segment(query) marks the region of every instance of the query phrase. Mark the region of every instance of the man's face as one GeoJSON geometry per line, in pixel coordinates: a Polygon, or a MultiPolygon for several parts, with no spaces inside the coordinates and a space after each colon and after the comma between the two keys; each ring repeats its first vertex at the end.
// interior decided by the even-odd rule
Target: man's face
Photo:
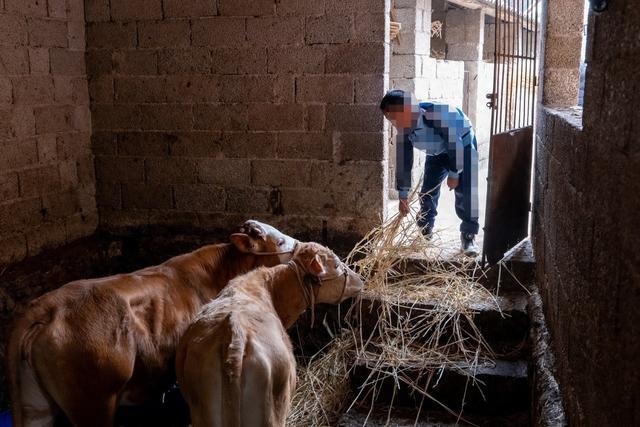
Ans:
{"type": "Polygon", "coordinates": [[[391,122],[396,129],[400,130],[407,129],[411,128],[413,124],[417,118],[417,111],[414,113],[412,106],[413,105],[407,104],[400,106],[391,106],[384,112],[384,116],[391,122]]]}

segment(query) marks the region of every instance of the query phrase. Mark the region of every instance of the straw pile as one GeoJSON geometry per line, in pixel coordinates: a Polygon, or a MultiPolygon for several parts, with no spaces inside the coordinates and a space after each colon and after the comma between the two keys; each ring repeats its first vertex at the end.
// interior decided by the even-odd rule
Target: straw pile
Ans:
{"type": "MultiPolygon", "coordinates": [[[[347,318],[351,319],[340,337],[332,343],[328,351],[320,355],[301,371],[288,424],[292,426],[319,426],[334,425],[340,413],[351,408],[356,402],[373,401],[382,380],[392,378],[397,388],[407,388],[422,400],[429,399],[439,403],[430,393],[444,369],[453,370],[468,377],[467,385],[479,386],[475,380],[475,372],[480,365],[492,363],[493,354],[474,323],[472,306],[479,302],[498,305],[493,295],[477,281],[484,272],[472,260],[460,258],[446,262],[441,255],[445,249],[438,238],[426,241],[416,226],[417,209],[413,209],[405,219],[396,215],[374,230],[357,245],[346,260],[364,276],[366,285],[359,302],[353,305],[347,318]],[[349,372],[355,364],[366,365],[370,373],[364,386],[353,395],[349,395],[349,372]],[[406,259],[417,258],[428,258],[427,268],[406,269],[406,259]],[[375,300],[375,305],[363,304],[375,300]]],[[[463,403],[466,390],[459,396],[463,403]]],[[[417,198],[415,190],[410,199],[417,198]]]]}

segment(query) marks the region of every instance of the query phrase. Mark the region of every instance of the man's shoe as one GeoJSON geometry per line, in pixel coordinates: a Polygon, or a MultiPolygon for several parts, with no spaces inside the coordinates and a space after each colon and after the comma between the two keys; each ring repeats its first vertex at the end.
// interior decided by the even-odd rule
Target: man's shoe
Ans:
{"type": "Polygon", "coordinates": [[[475,242],[475,235],[470,233],[461,233],[461,251],[467,256],[472,257],[476,257],[479,253],[478,247],[475,242]]]}
{"type": "Polygon", "coordinates": [[[427,227],[429,226],[421,228],[421,231],[424,237],[427,241],[431,241],[433,237],[433,227],[427,227]]]}

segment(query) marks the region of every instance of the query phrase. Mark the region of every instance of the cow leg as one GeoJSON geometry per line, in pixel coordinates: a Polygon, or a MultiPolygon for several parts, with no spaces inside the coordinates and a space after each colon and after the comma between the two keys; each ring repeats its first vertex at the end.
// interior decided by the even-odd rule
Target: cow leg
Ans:
{"type": "Polygon", "coordinates": [[[34,370],[25,363],[22,363],[20,369],[20,401],[22,405],[23,425],[17,427],[50,427],[54,426],[55,420],[55,414],[54,405],[37,382],[34,370]]]}

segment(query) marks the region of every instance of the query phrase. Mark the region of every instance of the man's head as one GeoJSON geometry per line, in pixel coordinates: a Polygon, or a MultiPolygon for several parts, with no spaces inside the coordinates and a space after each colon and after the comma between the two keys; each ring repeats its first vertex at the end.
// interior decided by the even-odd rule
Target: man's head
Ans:
{"type": "Polygon", "coordinates": [[[397,89],[387,92],[381,101],[380,108],[387,119],[399,130],[411,128],[417,119],[419,113],[417,104],[409,93],[397,89]]]}

